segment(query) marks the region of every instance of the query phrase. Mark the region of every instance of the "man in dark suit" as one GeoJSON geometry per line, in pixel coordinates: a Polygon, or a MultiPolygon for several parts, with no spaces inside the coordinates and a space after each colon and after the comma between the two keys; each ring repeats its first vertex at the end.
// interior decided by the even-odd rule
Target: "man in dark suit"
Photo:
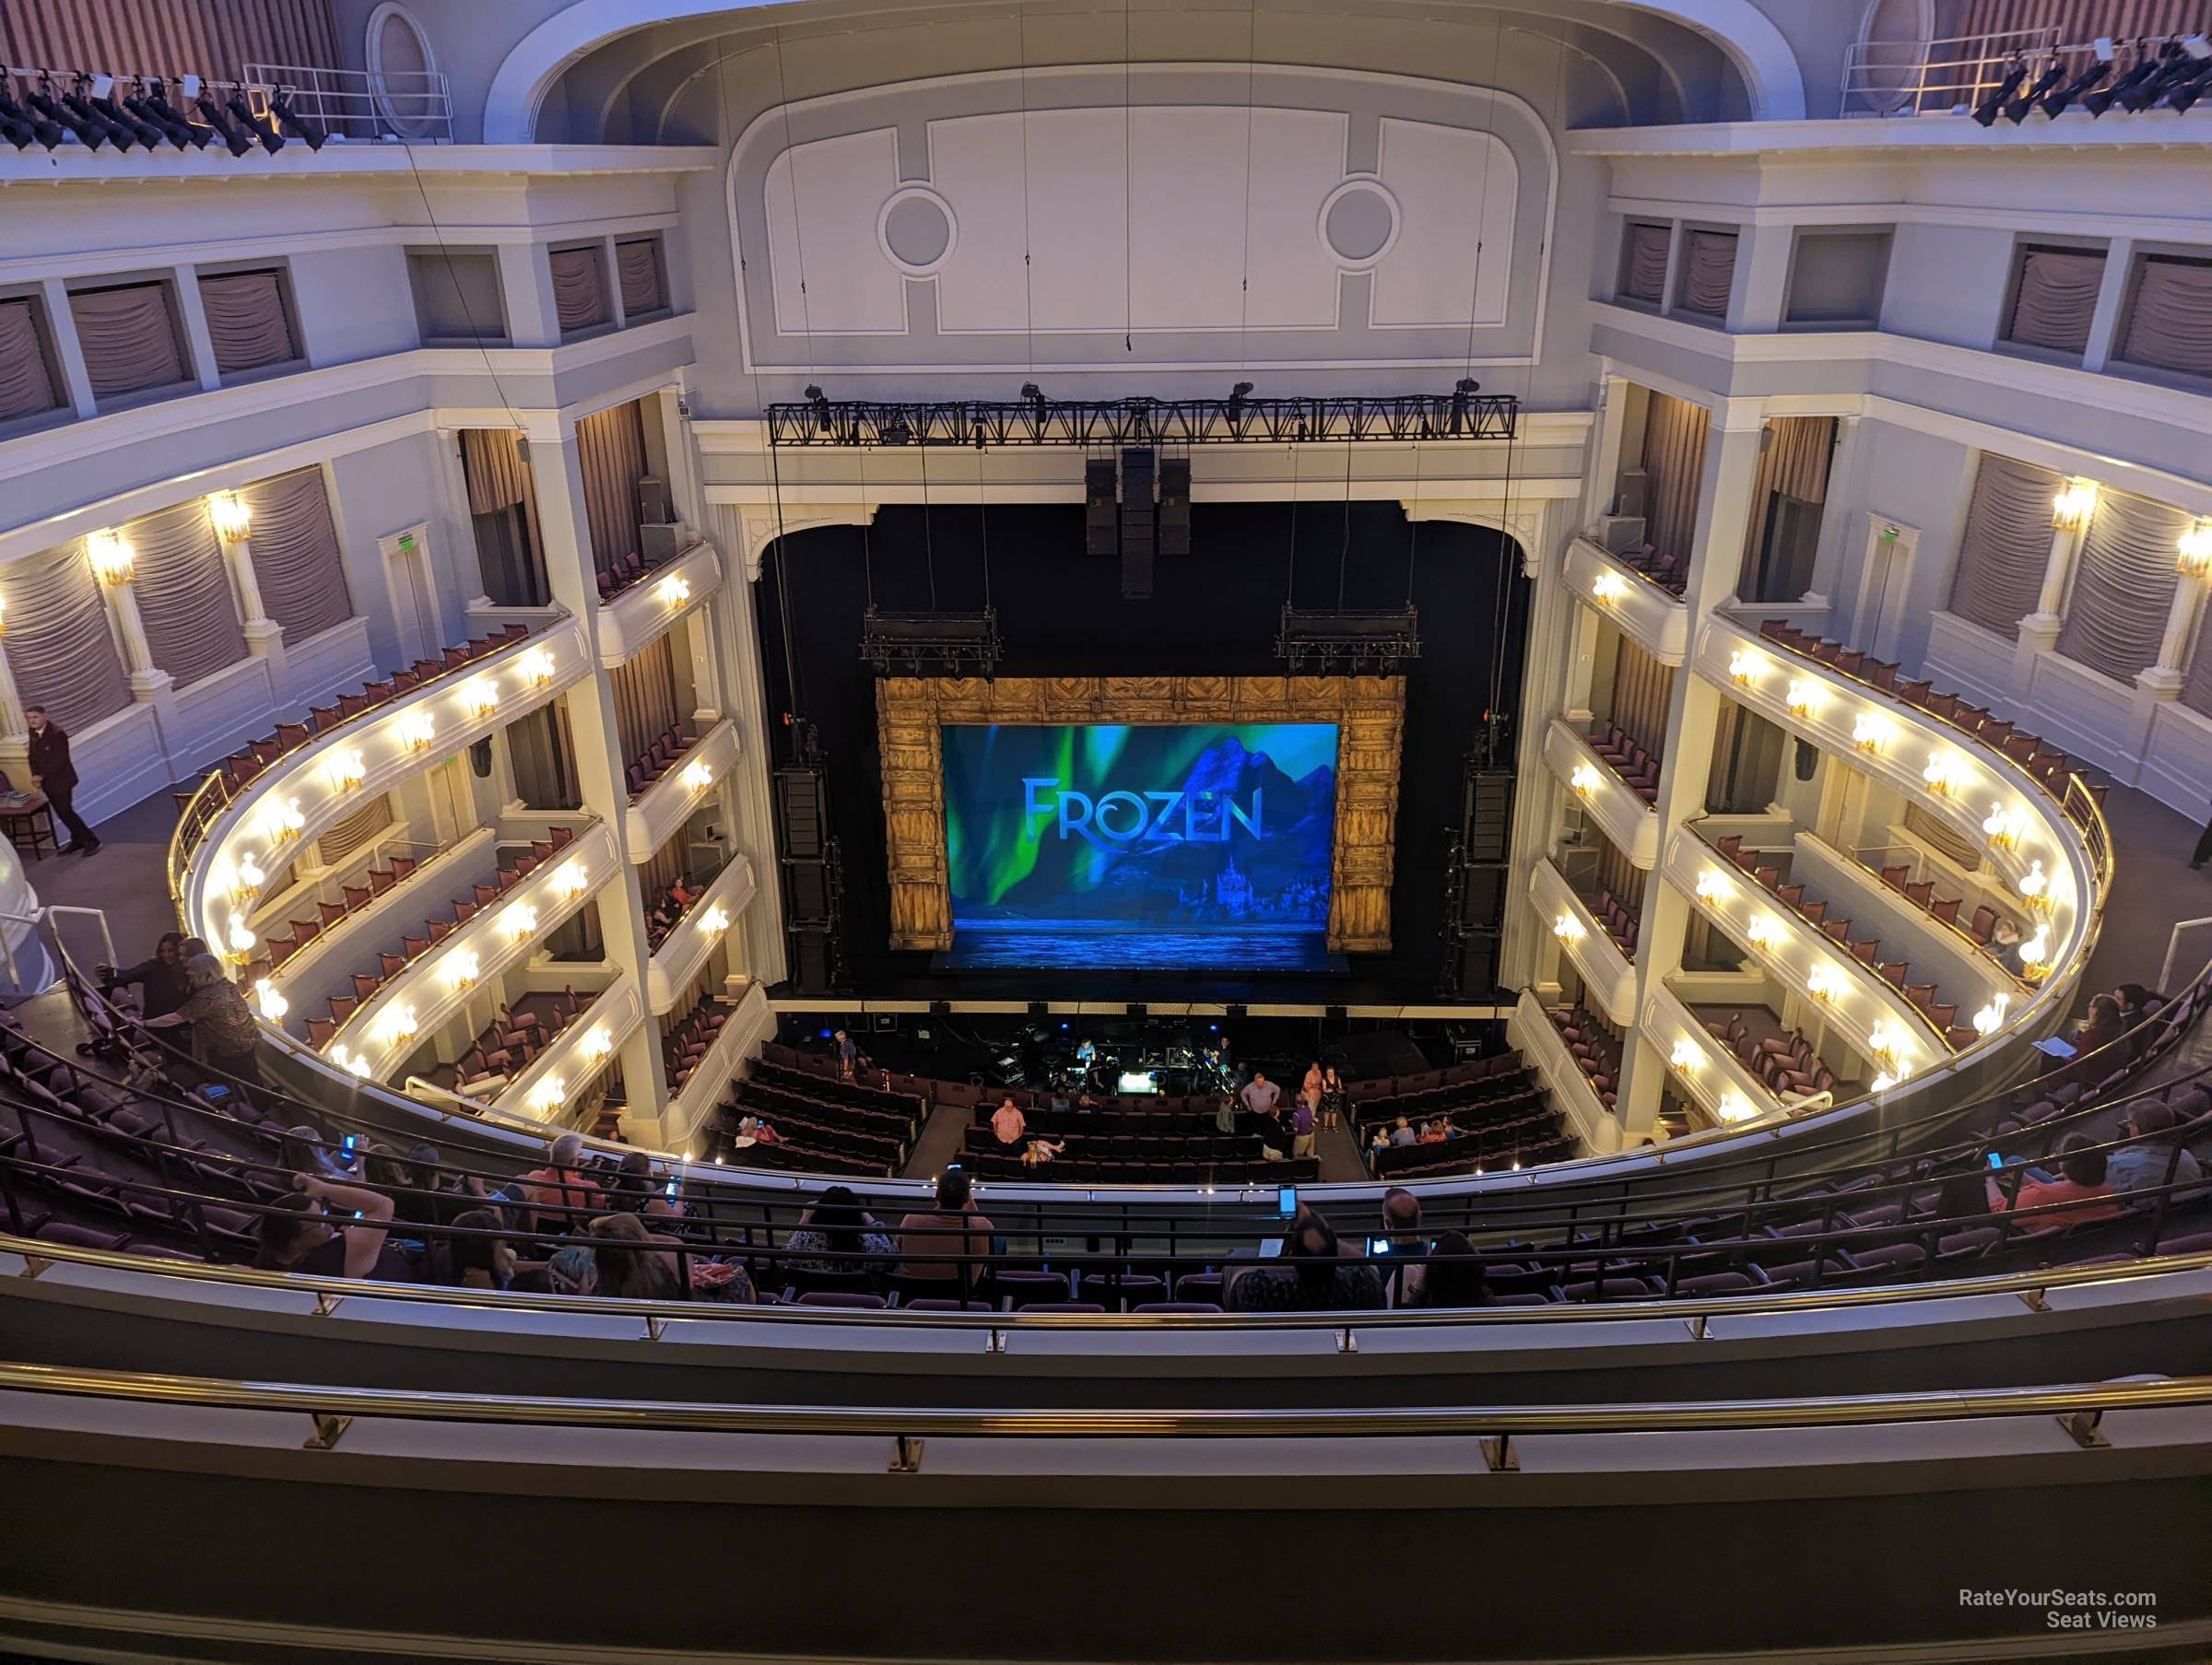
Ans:
{"type": "Polygon", "coordinates": [[[100,839],[73,809],[73,793],[78,780],[71,760],[67,733],[48,718],[43,707],[32,706],[25,709],[29,734],[29,766],[39,788],[71,838],[59,853],[90,854],[100,849],[100,839]]]}

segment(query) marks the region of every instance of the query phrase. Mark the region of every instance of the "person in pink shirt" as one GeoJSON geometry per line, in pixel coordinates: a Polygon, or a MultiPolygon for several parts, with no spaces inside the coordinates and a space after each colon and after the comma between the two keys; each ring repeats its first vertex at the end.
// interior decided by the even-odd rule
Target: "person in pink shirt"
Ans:
{"type": "Polygon", "coordinates": [[[2014,1199],[2006,1201],[2002,1176],[1992,1175],[1986,1182],[1992,1213],[2049,1209],[2065,1202],[2079,1205],[2032,1216],[2026,1229],[2037,1230],[2081,1225],[2118,1216],[2122,1209],[2107,1178],[2107,1157],[2087,1135],[2076,1133],[2063,1138],[2058,1146],[2063,1178],[2049,1180],[2023,1179],[2014,1199]]]}
{"type": "Polygon", "coordinates": [[[1010,1096],[1006,1097],[991,1118],[991,1124],[997,1141],[1002,1146],[1014,1147],[1022,1143],[1026,1131],[1026,1116],[1010,1096]]]}

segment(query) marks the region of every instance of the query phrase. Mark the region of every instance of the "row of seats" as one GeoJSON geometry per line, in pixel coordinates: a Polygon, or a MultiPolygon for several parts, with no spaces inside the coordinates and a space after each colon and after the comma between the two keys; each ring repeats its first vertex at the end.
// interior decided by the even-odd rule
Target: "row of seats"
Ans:
{"type": "Polygon", "coordinates": [[[652,742],[646,752],[626,765],[626,780],[630,798],[633,803],[680,763],[697,743],[697,737],[688,733],[686,723],[680,718],[652,742]]]}
{"type": "Polygon", "coordinates": [[[1563,1131],[1560,1112],[1539,1096],[1520,1104],[1512,1116],[1471,1128],[1454,1124],[1454,1136],[1440,1143],[1383,1146],[1368,1152],[1370,1171],[1379,1179],[1427,1178],[1532,1167],[1573,1156],[1577,1141],[1563,1131]]]}
{"type": "Polygon", "coordinates": [[[1712,1037],[1724,1042],[1745,1067],[1759,1076],[1777,1097],[1785,1093],[1803,1095],[1834,1091],[1839,1080],[1801,1029],[1792,1029],[1780,1036],[1754,1040],[1740,1014],[1732,1014],[1727,1020],[1706,1020],[1705,1026],[1712,1037]]]}
{"type": "Polygon", "coordinates": [[[1609,1107],[1615,1105],[1620,1065],[1619,1044],[1607,1026],[1580,1001],[1570,1006],[1551,1008],[1547,1014],[1601,1102],[1609,1107]]]}
{"type": "Polygon", "coordinates": [[[1590,909],[1623,956],[1632,961],[1636,954],[1640,934],[1641,918],[1630,907],[1616,897],[1609,887],[1602,887],[1590,909]]]}
{"type": "Polygon", "coordinates": [[[1689,563],[1686,556],[1662,555],[1648,541],[1635,552],[1613,556],[1621,564],[1642,574],[1678,599],[1685,593],[1689,563]]]}
{"type": "Polygon", "coordinates": [[[668,1087],[671,1094],[680,1092],[711,1048],[735,1009],[729,1003],[709,996],[704,996],[664,1035],[663,1052],[668,1087]]]}
{"type": "Polygon", "coordinates": [[[495,1019],[479,1033],[452,1069],[456,1090],[471,1094],[491,1087],[528,1068],[539,1054],[556,1042],[592,1003],[571,985],[559,993],[541,998],[546,1010],[542,1012],[526,1007],[521,1010],[503,1004],[495,1019]]]}
{"type": "Polygon", "coordinates": [[[1515,1049],[1454,1067],[1441,1073],[1446,1079],[1437,1085],[1422,1086],[1427,1075],[1397,1078],[1393,1084],[1405,1089],[1374,1097],[1350,1092],[1355,1123],[1366,1128],[1401,1117],[1421,1118],[1455,1113],[1464,1108],[1519,1096],[1530,1091],[1535,1077],[1515,1049]]]}
{"type": "Polygon", "coordinates": [[[1645,803],[1655,804],[1662,758],[1610,720],[1598,727],[1588,737],[1589,745],[1645,803]]]}
{"type": "Polygon", "coordinates": [[[597,589],[603,604],[611,601],[641,580],[650,572],[655,569],[654,564],[648,564],[641,554],[633,553],[616,559],[611,567],[599,569],[595,574],[597,589]]]}
{"type": "Polygon", "coordinates": [[[1936,921],[1960,930],[1982,947],[1991,944],[1996,925],[2002,916],[1997,909],[1985,904],[1978,905],[1965,925],[1959,922],[1964,898],[1936,898],[1934,881],[1910,881],[1910,864],[1886,864],[1877,867],[1873,862],[1864,862],[1868,872],[1876,874],[1882,883],[1904,897],[1908,902],[1930,915],[1936,921]]]}

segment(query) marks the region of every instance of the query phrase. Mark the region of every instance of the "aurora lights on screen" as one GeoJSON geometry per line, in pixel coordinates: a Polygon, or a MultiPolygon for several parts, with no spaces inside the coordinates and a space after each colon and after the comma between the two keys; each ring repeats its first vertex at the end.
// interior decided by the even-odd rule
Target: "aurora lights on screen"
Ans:
{"type": "Polygon", "coordinates": [[[1338,729],[1335,724],[1202,724],[1171,725],[947,725],[943,731],[946,826],[958,965],[1100,967],[1311,967],[1325,955],[1335,822],[1338,729]]]}

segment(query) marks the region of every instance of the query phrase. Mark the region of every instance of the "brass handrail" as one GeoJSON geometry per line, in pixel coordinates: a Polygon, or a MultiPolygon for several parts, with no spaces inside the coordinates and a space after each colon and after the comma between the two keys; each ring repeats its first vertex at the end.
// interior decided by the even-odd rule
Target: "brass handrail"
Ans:
{"type": "Polygon", "coordinates": [[[307,1385],[0,1363],[0,1390],[212,1409],[292,1412],[324,1421],[363,1415],[454,1423],[729,1434],[880,1436],[898,1437],[1253,1438],[1685,1432],[1864,1426],[2044,1414],[2092,1418],[2118,1411],[2188,1408],[2212,1404],[2212,1377],[1783,1399],[1405,1408],[985,1409],[959,1407],[807,1406],[523,1396],[307,1385]]]}
{"type": "Polygon", "coordinates": [[[169,1278],[291,1291],[321,1297],[425,1304],[500,1311],[669,1320],[881,1325],[952,1329],[1104,1330],[1232,1329],[1236,1331],[1406,1329],[1658,1319],[1685,1322],[1700,1317],[1776,1315],[1976,1296],[2036,1296],[2070,1286],[2212,1271],[2212,1250],[2099,1265],[2062,1266],[1991,1277],[1732,1295],[1485,1308],[1384,1308],[1331,1312],[1096,1314],[921,1312],[900,1307],[868,1309],[560,1296],[392,1283],[174,1260],[0,1234],[0,1252],[20,1255],[41,1274],[48,1264],[70,1264],[169,1278]]]}

